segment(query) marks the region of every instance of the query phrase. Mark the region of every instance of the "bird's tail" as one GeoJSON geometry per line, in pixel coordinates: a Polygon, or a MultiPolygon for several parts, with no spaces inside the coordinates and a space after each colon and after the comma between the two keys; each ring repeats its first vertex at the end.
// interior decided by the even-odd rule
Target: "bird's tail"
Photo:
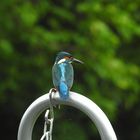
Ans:
{"type": "Polygon", "coordinates": [[[69,97],[69,89],[65,82],[61,82],[59,86],[59,89],[60,97],[65,100],[69,97]]]}

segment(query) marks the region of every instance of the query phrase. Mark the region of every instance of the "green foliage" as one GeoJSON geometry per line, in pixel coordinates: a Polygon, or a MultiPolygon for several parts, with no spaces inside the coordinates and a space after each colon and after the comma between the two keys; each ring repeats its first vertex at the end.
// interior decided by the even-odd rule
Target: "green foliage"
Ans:
{"type": "MultiPolygon", "coordinates": [[[[99,105],[105,112],[112,122],[114,122],[115,129],[117,129],[120,139],[126,139],[130,128],[132,136],[131,139],[138,140],[139,136],[136,133],[140,128],[138,125],[136,129],[131,130],[131,125],[135,119],[136,125],[140,124],[136,112],[140,110],[135,107],[140,105],[139,100],[140,94],[140,50],[139,46],[140,28],[139,7],[140,3],[138,0],[134,1],[114,1],[110,0],[106,1],[102,0],[87,1],[83,0],[73,1],[52,1],[48,0],[34,1],[24,1],[12,0],[8,1],[2,0],[0,6],[0,26],[1,24],[0,33],[0,94],[1,114],[5,114],[6,118],[9,114],[5,110],[5,106],[7,106],[7,110],[13,110],[12,115],[19,120],[21,115],[29,104],[43,93],[47,93],[52,86],[51,70],[56,53],[62,50],[70,52],[76,57],[84,61],[84,66],[74,65],[75,69],[75,82],[72,90],[83,94],[91,99],[99,105]],[[126,114],[132,119],[126,118],[130,124],[129,129],[123,129],[124,135],[119,132],[120,127],[120,123],[124,123],[123,119],[126,114]],[[127,114],[133,110],[134,115],[127,114]]],[[[73,139],[73,135],[77,139],[73,131],[73,128],[77,127],[77,134],[81,135],[81,139],[87,139],[85,135],[79,134],[84,130],[77,125],[63,122],[62,126],[68,130],[71,136],[65,139],[73,139]]],[[[10,129],[14,127],[7,125],[4,131],[6,132],[8,128],[10,129]]],[[[63,135],[64,130],[58,139],[63,139],[62,135],[63,135]]],[[[15,139],[16,132],[14,133],[12,139],[15,139]]],[[[82,124],[82,119],[78,122],[82,124]]]]}

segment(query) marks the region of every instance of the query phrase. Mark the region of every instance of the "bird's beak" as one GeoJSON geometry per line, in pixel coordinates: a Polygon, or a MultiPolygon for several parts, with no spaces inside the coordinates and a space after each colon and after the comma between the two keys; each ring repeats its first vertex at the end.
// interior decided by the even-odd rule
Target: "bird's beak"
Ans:
{"type": "Polygon", "coordinates": [[[73,58],[73,61],[79,63],[83,64],[83,62],[75,58],[73,58]]]}

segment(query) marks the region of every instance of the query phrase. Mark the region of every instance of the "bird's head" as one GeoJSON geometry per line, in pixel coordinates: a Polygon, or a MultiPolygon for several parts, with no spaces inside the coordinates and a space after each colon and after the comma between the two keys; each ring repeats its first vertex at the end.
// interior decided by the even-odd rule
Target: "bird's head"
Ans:
{"type": "Polygon", "coordinates": [[[70,63],[74,62],[83,63],[83,62],[73,57],[70,53],[66,52],[59,52],[57,55],[55,62],[56,63],[58,64],[63,63],[65,62],[70,63]]]}

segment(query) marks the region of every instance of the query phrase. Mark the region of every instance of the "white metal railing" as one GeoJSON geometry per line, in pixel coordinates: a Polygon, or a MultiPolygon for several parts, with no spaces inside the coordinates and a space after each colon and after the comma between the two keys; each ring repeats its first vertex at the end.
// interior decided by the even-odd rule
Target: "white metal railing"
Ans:
{"type": "MultiPolygon", "coordinates": [[[[102,110],[92,101],[86,97],[77,93],[73,92],[68,93],[70,94],[70,95],[68,100],[61,100],[57,91],[53,96],[52,98],[52,102],[51,103],[54,105],[59,105],[63,104],[64,105],[68,105],[76,108],[80,110],[86,114],[95,124],[98,130],[102,140],[117,140],[117,138],[110,122],[102,110]]],[[[32,133],[34,125],[37,119],[41,113],[45,110],[50,107],[50,102],[49,94],[45,94],[34,101],[28,108],[25,112],[21,120],[18,131],[18,140],[32,140],[32,133]]]]}

